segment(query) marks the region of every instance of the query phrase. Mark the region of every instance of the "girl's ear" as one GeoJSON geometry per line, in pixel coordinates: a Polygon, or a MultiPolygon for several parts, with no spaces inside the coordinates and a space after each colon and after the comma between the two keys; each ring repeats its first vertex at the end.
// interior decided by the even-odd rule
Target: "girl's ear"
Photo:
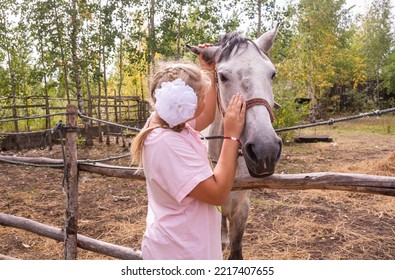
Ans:
{"type": "Polygon", "coordinates": [[[209,63],[213,62],[215,58],[215,55],[219,47],[215,46],[206,47],[204,48],[198,48],[200,47],[186,45],[186,48],[196,55],[202,55],[203,60],[209,63]]]}

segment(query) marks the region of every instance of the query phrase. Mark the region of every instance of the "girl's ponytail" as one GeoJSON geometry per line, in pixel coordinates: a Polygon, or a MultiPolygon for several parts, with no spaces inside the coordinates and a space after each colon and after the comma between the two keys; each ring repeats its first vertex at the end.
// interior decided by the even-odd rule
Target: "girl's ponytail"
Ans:
{"type": "Polygon", "coordinates": [[[138,168],[141,169],[143,164],[142,159],[142,155],[144,143],[149,133],[153,130],[162,126],[155,126],[150,128],[146,128],[139,132],[139,133],[134,139],[131,146],[131,150],[132,162],[138,164],[138,168]]]}

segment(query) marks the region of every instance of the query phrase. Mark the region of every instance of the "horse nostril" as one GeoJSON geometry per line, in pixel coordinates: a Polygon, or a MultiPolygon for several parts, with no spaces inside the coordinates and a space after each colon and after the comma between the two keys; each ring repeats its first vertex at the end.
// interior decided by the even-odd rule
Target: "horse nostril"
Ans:
{"type": "Polygon", "coordinates": [[[282,148],[283,144],[281,139],[280,138],[278,144],[279,148],[276,160],[277,162],[280,158],[282,153],[282,148]]]}
{"type": "Polygon", "coordinates": [[[256,153],[254,151],[254,145],[252,144],[248,144],[246,147],[246,152],[250,158],[251,160],[256,161],[258,160],[256,153]]]}

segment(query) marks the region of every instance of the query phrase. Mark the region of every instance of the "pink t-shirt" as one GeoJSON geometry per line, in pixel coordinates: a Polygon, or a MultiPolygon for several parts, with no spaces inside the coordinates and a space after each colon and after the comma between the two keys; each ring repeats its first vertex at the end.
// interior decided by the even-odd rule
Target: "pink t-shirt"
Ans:
{"type": "Polygon", "coordinates": [[[143,259],[222,259],[220,228],[220,223],[221,216],[216,207],[188,196],[191,191],[201,182],[213,175],[208,159],[207,149],[200,139],[200,134],[187,125],[185,129],[179,133],[169,129],[158,128],[153,130],[145,140],[143,154],[144,172],[147,184],[148,202],[147,227],[143,238],[142,247],[143,259]]]}

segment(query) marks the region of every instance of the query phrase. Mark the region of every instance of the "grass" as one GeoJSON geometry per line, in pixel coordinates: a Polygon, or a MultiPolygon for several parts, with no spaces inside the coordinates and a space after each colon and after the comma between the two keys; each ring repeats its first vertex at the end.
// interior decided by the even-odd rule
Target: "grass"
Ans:
{"type": "Polygon", "coordinates": [[[366,117],[362,119],[351,120],[346,122],[336,123],[332,126],[324,127],[317,128],[317,131],[326,131],[331,133],[348,134],[368,134],[391,135],[395,135],[395,115],[386,115],[379,117],[366,117]]]}

